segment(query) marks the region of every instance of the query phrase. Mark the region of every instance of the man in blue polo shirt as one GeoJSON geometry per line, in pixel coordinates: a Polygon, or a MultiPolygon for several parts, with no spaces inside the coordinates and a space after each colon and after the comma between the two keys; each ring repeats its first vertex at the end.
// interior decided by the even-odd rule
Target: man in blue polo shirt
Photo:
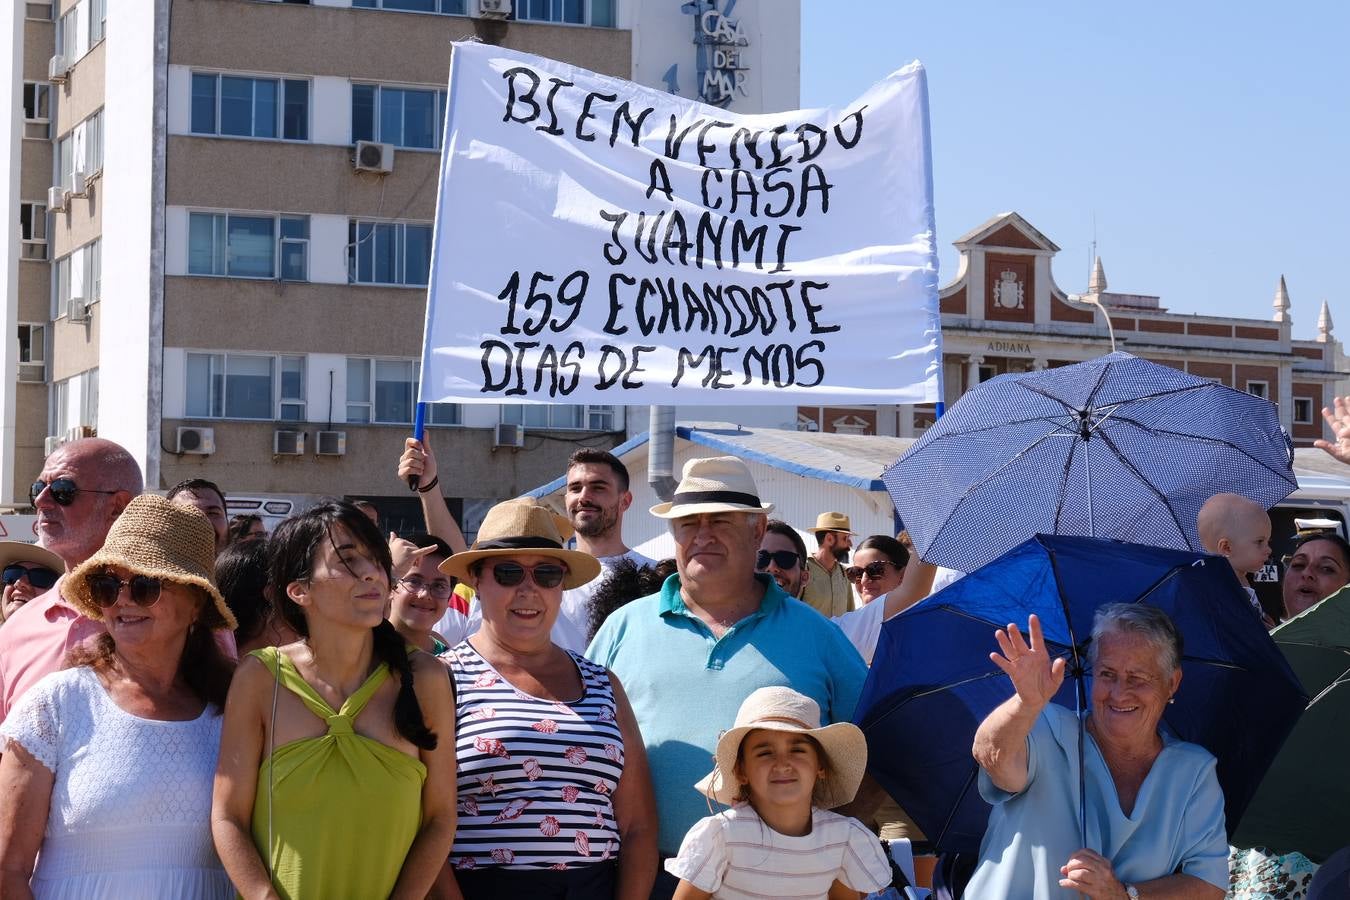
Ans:
{"type": "MultiPolygon", "coordinates": [[[[733,725],[739,705],[754,689],[785,685],[817,701],[825,722],[849,721],[866,675],[865,663],[838,627],[805,604],[787,595],[768,575],[755,573],[755,559],[772,505],[761,503],[752,475],[744,463],[733,457],[690,459],[672,501],[651,507],[652,514],[668,520],[674,537],[677,572],[666,581],[661,592],[630,603],[610,616],[592,641],[586,656],[616,673],[635,711],[649,758],[657,800],[659,824],[658,846],[663,857],[675,855],[687,830],[708,812],[708,802],[693,786],[709,770],[718,735],[733,725]]],[[[652,898],[671,896],[676,882],[662,870],[652,898]]]]}

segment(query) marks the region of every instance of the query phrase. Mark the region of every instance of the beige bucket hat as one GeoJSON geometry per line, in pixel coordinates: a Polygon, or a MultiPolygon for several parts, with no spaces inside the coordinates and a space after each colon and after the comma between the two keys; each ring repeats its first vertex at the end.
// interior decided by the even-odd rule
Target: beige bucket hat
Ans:
{"type": "Polygon", "coordinates": [[[471,565],[483,558],[531,554],[554,558],[564,563],[568,570],[562,584],[562,589],[573,589],[592,581],[601,571],[600,563],[589,554],[579,551],[564,549],[552,511],[527,500],[513,500],[498,504],[490,509],[478,531],[476,541],[469,550],[455,554],[440,564],[439,571],[463,580],[469,579],[471,565]]]}
{"type": "Polygon", "coordinates": [[[21,562],[41,565],[59,574],[65,572],[65,565],[62,559],[53,552],[36,544],[10,540],[12,541],[0,541],[0,570],[12,563],[21,562]]]}
{"type": "Polygon", "coordinates": [[[199,588],[209,596],[211,602],[202,613],[202,623],[212,629],[236,629],[237,621],[214,583],[215,531],[205,515],[195,508],[177,504],[155,494],[144,494],[133,498],[113,524],[101,549],[70,573],[63,588],[63,594],[85,617],[102,621],[105,611],[94,603],[87,582],[88,576],[109,566],[121,567],[138,574],[199,588]]]}
{"type": "Polygon", "coordinates": [[[734,773],[736,760],[742,740],[751,731],[761,729],[804,733],[814,738],[821,746],[827,759],[828,774],[816,783],[813,802],[821,808],[831,809],[849,802],[854,798],[866,769],[867,751],[865,736],[857,726],[845,721],[821,727],[819,706],[814,700],[786,687],[775,686],[756,689],[741,705],[733,728],[720,735],[716,748],[714,770],[694,785],[703,794],[729,807],[736,799],[740,786],[734,773]]]}
{"type": "Polygon", "coordinates": [[[746,464],[736,457],[724,456],[690,459],[684,466],[681,479],[671,501],[658,504],[650,508],[651,514],[660,518],[671,519],[706,513],[737,511],[767,514],[773,510],[773,504],[761,503],[752,474],[746,464]]]}
{"type": "Polygon", "coordinates": [[[856,533],[851,531],[851,525],[849,516],[843,513],[831,511],[820,513],[817,518],[815,526],[804,530],[814,533],[827,532],[843,532],[856,536],[856,533]]]}

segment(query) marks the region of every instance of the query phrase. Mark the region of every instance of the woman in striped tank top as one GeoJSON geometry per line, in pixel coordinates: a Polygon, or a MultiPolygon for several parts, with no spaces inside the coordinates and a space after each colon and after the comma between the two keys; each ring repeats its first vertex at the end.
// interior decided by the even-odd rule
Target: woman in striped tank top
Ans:
{"type": "Polygon", "coordinates": [[[646,900],[657,868],[655,805],[643,746],[633,713],[617,679],[606,669],[553,644],[550,635],[565,590],[581,586],[600,574],[600,565],[588,554],[564,549],[549,511],[528,502],[516,501],[496,505],[486,517],[473,547],[446,560],[440,570],[474,585],[482,612],[482,630],[443,655],[455,682],[459,808],[458,828],[448,867],[465,899],[510,897],[574,900],[646,900]]]}

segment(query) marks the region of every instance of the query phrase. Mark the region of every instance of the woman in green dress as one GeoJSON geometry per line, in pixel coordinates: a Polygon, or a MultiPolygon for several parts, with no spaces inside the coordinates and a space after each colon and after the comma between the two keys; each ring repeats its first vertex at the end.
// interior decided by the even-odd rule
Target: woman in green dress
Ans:
{"type": "Polygon", "coordinates": [[[295,644],[253,651],[240,665],[227,700],[211,820],[217,851],[238,891],[245,898],[423,898],[431,891],[452,845],[455,826],[454,700],[442,664],[426,653],[408,646],[383,616],[390,588],[390,550],[368,518],[350,503],[329,501],[282,523],[272,538],[272,583],[283,617],[302,637],[295,644]]]}

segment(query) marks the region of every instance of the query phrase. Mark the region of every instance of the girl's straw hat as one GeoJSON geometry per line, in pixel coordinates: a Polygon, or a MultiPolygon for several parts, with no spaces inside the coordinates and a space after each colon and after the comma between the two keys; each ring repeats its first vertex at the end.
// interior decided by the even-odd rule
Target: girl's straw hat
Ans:
{"type": "Polygon", "coordinates": [[[440,564],[439,570],[463,581],[468,579],[472,565],[480,559],[505,556],[538,555],[554,558],[566,564],[567,572],[562,583],[563,590],[577,588],[593,580],[601,571],[600,563],[590,554],[564,548],[551,511],[530,501],[513,500],[498,504],[490,509],[478,531],[475,543],[469,550],[455,554],[440,564]]]}
{"type": "Polygon", "coordinates": [[[864,735],[856,725],[844,722],[821,727],[819,706],[814,700],[788,688],[775,686],[756,689],[741,705],[733,728],[720,736],[716,749],[714,770],[694,786],[702,793],[729,807],[737,798],[739,784],[734,773],[741,741],[751,731],[759,729],[802,733],[811,736],[821,745],[829,773],[816,783],[813,803],[827,810],[848,803],[854,798],[866,768],[867,749],[864,735]]]}
{"type": "Polygon", "coordinates": [[[102,621],[105,611],[94,603],[86,580],[88,575],[110,566],[125,568],[133,573],[200,588],[210,599],[202,614],[201,623],[211,629],[236,629],[237,622],[214,582],[215,550],[215,532],[205,515],[195,508],[174,503],[155,494],[143,494],[132,499],[113,524],[101,549],[70,573],[63,588],[63,595],[86,617],[102,621]]]}

